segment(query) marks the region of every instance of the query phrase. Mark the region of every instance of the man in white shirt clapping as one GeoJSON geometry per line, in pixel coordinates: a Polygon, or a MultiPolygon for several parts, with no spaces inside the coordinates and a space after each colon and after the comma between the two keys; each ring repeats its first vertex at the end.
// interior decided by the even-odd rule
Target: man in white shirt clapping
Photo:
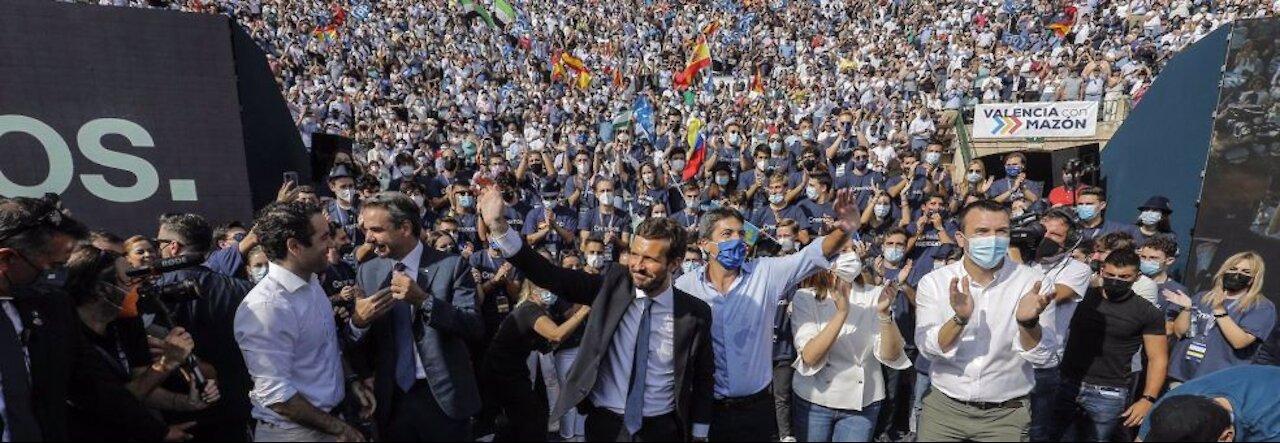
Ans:
{"type": "Polygon", "coordinates": [[[932,391],[924,396],[919,441],[1026,441],[1030,422],[1028,396],[1034,384],[1033,363],[1043,364],[1054,356],[1057,341],[1054,337],[1052,294],[1042,295],[1042,273],[1007,258],[1011,230],[1009,213],[998,202],[980,201],[966,206],[959,214],[961,233],[957,241],[967,251],[964,260],[931,272],[919,283],[916,340],[922,354],[931,361],[932,391]]]}

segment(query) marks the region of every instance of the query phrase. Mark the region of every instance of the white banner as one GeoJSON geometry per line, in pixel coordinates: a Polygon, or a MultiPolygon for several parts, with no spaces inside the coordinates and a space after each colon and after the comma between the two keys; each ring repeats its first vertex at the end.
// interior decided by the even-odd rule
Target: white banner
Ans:
{"type": "Polygon", "coordinates": [[[1099,104],[1095,102],[1055,102],[1000,104],[979,105],[975,111],[972,137],[976,139],[998,139],[1042,137],[1046,138],[1065,137],[1092,137],[1096,135],[1099,104]]]}

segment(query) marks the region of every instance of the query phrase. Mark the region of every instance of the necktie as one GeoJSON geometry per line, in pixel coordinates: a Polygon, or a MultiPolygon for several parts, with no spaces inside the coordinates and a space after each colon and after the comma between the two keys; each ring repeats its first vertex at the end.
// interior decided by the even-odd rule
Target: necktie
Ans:
{"type": "MultiPolygon", "coordinates": [[[[0,308],[0,382],[6,409],[5,426],[9,429],[12,441],[40,441],[41,433],[33,409],[32,400],[25,355],[14,325],[6,312],[0,308]]],[[[2,301],[0,307],[10,302],[2,301]]]]}
{"type": "MultiPolygon", "coordinates": [[[[413,317],[411,307],[401,302],[396,302],[393,308],[396,349],[396,370],[395,377],[397,384],[404,392],[408,392],[417,380],[414,347],[416,343],[413,332],[413,317]]],[[[401,270],[405,265],[397,263],[396,268],[401,270]]]]}
{"type": "Polygon", "coordinates": [[[653,300],[648,298],[643,301],[644,307],[638,329],[632,370],[631,381],[626,401],[624,417],[624,424],[629,434],[635,436],[641,428],[644,416],[645,394],[647,383],[647,362],[649,355],[649,337],[651,333],[651,315],[653,300]]]}

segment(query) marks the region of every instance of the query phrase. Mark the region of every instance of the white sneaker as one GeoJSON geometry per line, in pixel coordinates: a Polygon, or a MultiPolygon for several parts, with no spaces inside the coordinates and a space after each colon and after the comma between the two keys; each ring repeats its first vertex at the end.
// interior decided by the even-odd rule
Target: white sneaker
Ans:
{"type": "Polygon", "coordinates": [[[788,436],[790,437],[785,437],[781,439],[781,443],[796,443],[797,441],[795,437],[792,437],[788,436]]]}

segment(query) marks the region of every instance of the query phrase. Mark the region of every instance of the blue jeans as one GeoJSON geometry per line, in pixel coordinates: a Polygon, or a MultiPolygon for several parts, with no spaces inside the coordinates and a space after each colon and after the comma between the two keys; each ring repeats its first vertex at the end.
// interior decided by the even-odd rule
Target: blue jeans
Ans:
{"type": "Polygon", "coordinates": [[[923,408],[922,400],[931,387],[931,380],[928,370],[917,370],[914,388],[913,403],[913,408],[910,420],[909,428],[912,433],[918,433],[919,429],[919,422],[923,408]]]}
{"type": "Polygon", "coordinates": [[[1129,393],[1127,387],[1111,387],[1064,380],[1061,384],[1054,411],[1054,426],[1049,437],[1054,441],[1072,441],[1109,442],[1112,434],[1121,423],[1121,415],[1128,406],[1129,393]]]}
{"type": "Polygon", "coordinates": [[[796,422],[793,429],[799,442],[866,442],[871,441],[882,402],[876,402],[859,411],[833,409],[814,404],[796,396],[793,403],[793,412],[796,422]]]}
{"type": "Polygon", "coordinates": [[[1058,367],[1053,368],[1035,369],[1035,385],[1030,394],[1030,404],[1031,422],[1029,430],[1029,437],[1031,442],[1043,442],[1058,441],[1050,436],[1054,425],[1054,415],[1058,392],[1061,384],[1058,367]]]}

